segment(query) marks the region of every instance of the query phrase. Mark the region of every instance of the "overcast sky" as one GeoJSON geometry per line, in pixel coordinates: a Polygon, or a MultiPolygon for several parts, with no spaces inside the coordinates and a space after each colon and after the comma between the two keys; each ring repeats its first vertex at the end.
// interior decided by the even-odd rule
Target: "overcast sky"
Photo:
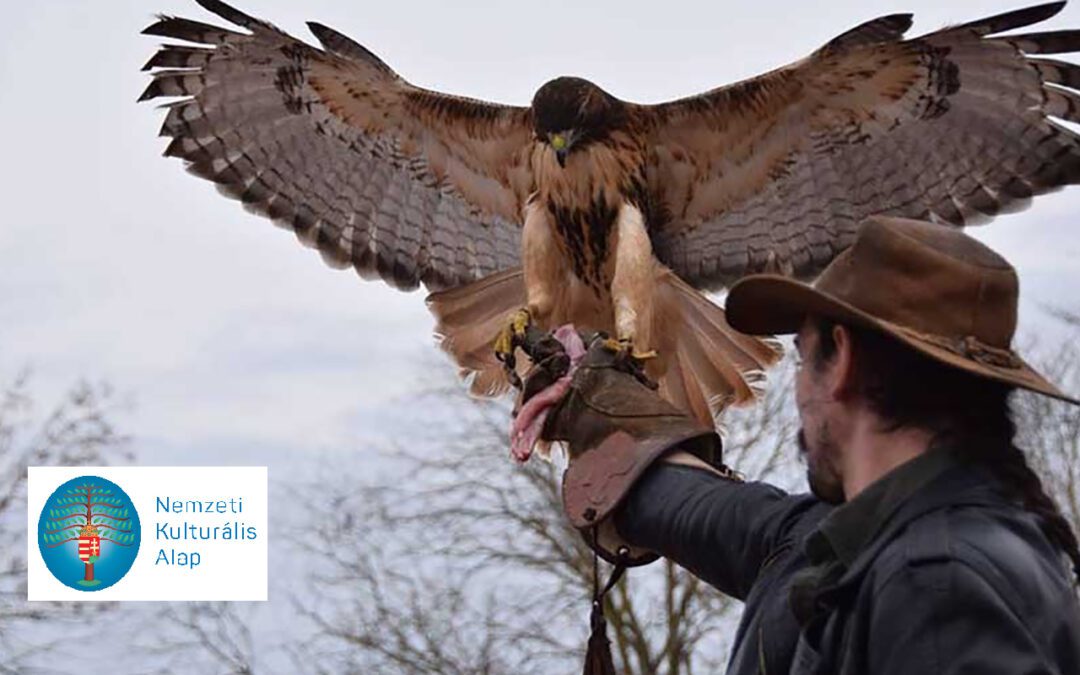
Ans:
{"type": "MultiPolygon", "coordinates": [[[[0,114],[3,155],[0,178],[5,213],[0,238],[0,373],[31,365],[40,391],[56,392],[75,377],[106,378],[138,404],[125,422],[142,457],[155,462],[260,463],[276,453],[356,446],[357,439],[407,431],[417,418],[399,405],[422,384],[424,364],[438,363],[422,292],[404,294],[323,265],[318,255],[182,170],[179,160],[161,158],[160,110],[134,102],[148,80],[139,70],[159,40],[138,35],[158,11],[216,21],[193,3],[180,0],[85,2],[8,3],[0,30],[0,114]]],[[[625,99],[652,102],[689,94],[797,60],[858,21],[897,11],[916,12],[915,33],[1017,7],[1016,1],[940,2],[737,3],[649,2],[371,2],[247,0],[240,7],[306,39],[305,19],[317,19],[359,40],[416,85],[523,105],[542,82],[560,74],[582,74],[625,99]]],[[[1076,226],[1080,189],[1038,199],[1032,209],[980,229],[978,233],[1021,269],[1025,324],[1037,324],[1040,303],[1073,304],[1080,277],[1076,226]]],[[[1080,5],[1068,8],[1045,27],[1080,26],[1080,5]]]]}
{"type": "MultiPolygon", "coordinates": [[[[441,359],[430,337],[433,325],[420,292],[405,294],[325,266],[318,255],[185,172],[178,160],[162,158],[161,111],[135,101],[149,79],[139,69],[159,40],[138,35],[158,11],[215,21],[194,3],[181,0],[46,1],[6,3],[0,29],[0,195],[0,378],[29,365],[35,373],[34,390],[48,399],[79,377],[107,380],[136,405],[120,422],[141,462],[152,464],[269,464],[272,469],[321,461],[334,452],[362,453],[393,435],[406,444],[429,413],[406,405],[441,359]]],[[[564,73],[588,77],[623,99],[654,102],[694,93],[797,60],[841,32],[874,16],[901,11],[916,12],[915,34],[1021,6],[1022,0],[854,2],[697,3],[680,0],[657,2],[375,2],[247,0],[240,7],[306,39],[305,19],[319,20],[364,43],[408,79],[422,87],[524,105],[542,82],[564,73]]],[[[1022,281],[1022,321],[1031,333],[1054,329],[1040,306],[1080,307],[1080,237],[1076,231],[1080,188],[1038,199],[1032,208],[975,231],[1019,268],[1022,281]]],[[[1044,27],[1080,27],[1080,2],[1044,27]]]]}

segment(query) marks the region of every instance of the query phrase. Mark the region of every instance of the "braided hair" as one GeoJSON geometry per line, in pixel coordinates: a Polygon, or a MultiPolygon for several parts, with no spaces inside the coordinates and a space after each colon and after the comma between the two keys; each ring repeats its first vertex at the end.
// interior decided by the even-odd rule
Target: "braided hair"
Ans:
{"type": "MultiPolygon", "coordinates": [[[[868,329],[845,326],[851,333],[856,366],[854,387],[857,393],[887,424],[888,431],[910,426],[927,429],[939,437],[956,437],[955,448],[965,461],[986,467],[998,478],[1011,497],[1036,516],[1045,535],[1071,559],[1075,579],[1080,583],[1080,546],[1075,533],[1056,503],[1046,492],[1038,475],[1030,467],[1024,453],[1015,443],[1016,428],[1010,398],[1015,388],[947,366],[922,354],[884,333],[868,329]]],[[[832,321],[819,320],[814,323],[818,334],[818,348],[814,358],[819,361],[830,360],[836,351],[832,321]]]]}

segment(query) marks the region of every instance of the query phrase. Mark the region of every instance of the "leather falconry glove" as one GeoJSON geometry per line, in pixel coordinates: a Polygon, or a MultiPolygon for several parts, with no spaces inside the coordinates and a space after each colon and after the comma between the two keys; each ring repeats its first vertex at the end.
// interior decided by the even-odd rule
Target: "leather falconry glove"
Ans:
{"type": "Polygon", "coordinates": [[[563,476],[562,495],[564,509],[571,522],[593,550],[593,584],[590,621],[591,631],[584,660],[583,675],[616,675],[604,615],[604,598],[629,566],[644,565],[659,558],[654,552],[635,548],[618,536],[611,516],[645,469],[676,444],[712,465],[722,468],[720,436],[660,397],[638,361],[625,349],[612,349],[604,334],[581,336],[567,325],[548,335],[530,326],[515,342],[535,364],[522,384],[512,443],[517,457],[527,457],[534,439],[566,442],[570,463],[563,476]],[[601,586],[597,555],[615,566],[606,584],[601,586]],[[542,424],[538,434],[532,426],[542,424]]]}
{"type": "MultiPolygon", "coordinates": [[[[566,395],[551,404],[539,435],[542,440],[565,442],[570,462],[563,478],[562,493],[564,509],[569,519],[599,555],[612,564],[634,566],[650,563],[658,557],[655,553],[631,546],[617,535],[611,516],[636,481],[655,460],[677,445],[722,471],[720,438],[713,429],[704,426],[662,398],[644,372],[641,363],[625,349],[612,349],[605,335],[596,333],[582,336],[587,350],[572,373],[566,395]]],[[[530,327],[518,344],[535,364],[523,383],[518,410],[534,397],[543,396],[572,370],[571,360],[558,336],[567,334],[567,326],[550,335],[530,327]]]]}

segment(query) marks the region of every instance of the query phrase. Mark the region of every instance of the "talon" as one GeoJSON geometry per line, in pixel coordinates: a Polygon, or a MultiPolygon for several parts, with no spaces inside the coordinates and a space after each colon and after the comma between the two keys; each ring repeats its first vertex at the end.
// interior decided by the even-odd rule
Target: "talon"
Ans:
{"type": "Polygon", "coordinates": [[[494,343],[494,349],[497,358],[501,361],[505,361],[506,357],[510,356],[513,350],[512,337],[509,326],[501,329],[494,343]]]}
{"type": "Polygon", "coordinates": [[[504,362],[513,355],[514,350],[521,339],[525,337],[526,331],[532,321],[530,312],[526,307],[516,311],[508,323],[499,333],[494,343],[494,348],[497,358],[504,362]]]}
{"type": "Polygon", "coordinates": [[[603,344],[606,349],[628,359],[641,363],[658,357],[658,353],[655,349],[644,352],[638,351],[633,345],[632,340],[626,338],[618,339],[608,337],[604,339],[603,344]]]}
{"type": "Polygon", "coordinates": [[[512,316],[510,327],[514,335],[520,338],[525,336],[526,330],[532,323],[531,313],[528,308],[521,308],[512,316]]]}
{"type": "Polygon", "coordinates": [[[603,347],[608,350],[617,354],[620,354],[628,352],[632,346],[629,340],[608,337],[603,340],[603,347]]]}

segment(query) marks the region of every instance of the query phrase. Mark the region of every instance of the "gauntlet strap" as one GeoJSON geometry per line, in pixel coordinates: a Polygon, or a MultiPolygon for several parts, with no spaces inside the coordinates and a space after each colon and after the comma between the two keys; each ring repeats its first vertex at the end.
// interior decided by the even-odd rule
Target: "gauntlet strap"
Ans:
{"type": "Polygon", "coordinates": [[[591,631],[587,646],[583,675],[616,675],[610,647],[610,642],[606,634],[606,620],[604,614],[604,597],[615,585],[625,573],[627,550],[621,547],[617,552],[615,566],[606,584],[601,589],[599,583],[600,576],[597,551],[600,550],[598,528],[594,526],[591,530],[593,555],[593,594],[590,621],[591,631]]]}

